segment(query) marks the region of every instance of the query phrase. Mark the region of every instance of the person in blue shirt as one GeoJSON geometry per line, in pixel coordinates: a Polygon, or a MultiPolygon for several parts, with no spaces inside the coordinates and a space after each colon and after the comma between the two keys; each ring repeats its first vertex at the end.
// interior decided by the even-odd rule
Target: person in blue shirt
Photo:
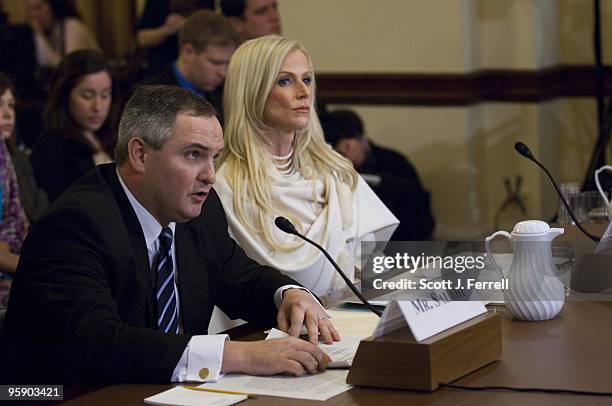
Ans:
{"type": "Polygon", "coordinates": [[[179,53],[177,59],[155,75],[144,80],[145,84],[163,84],[179,86],[203,97],[215,107],[218,117],[221,122],[223,83],[230,58],[240,43],[240,38],[226,17],[211,12],[207,10],[201,10],[191,15],[185,23],[179,33],[179,53]]]}

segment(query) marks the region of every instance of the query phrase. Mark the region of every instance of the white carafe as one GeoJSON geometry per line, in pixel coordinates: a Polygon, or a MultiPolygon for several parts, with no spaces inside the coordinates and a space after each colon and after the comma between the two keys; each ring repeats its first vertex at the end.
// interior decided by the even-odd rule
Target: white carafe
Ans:
{"type": "Polygon", "coordinates": [[[547,223],[537,220],[528,220],[517,223],[511,233],[504,231],[498,231],[485,239],[485,243],[488,257],[495,268],[501,270],[499,266],[495,261],[490,249],[490,241],[497,236],[501,235],[509,239],[513,248],[513,258],[508,274],[508,287],[504,292],[504,301],[507,309],[514,318],[529,321],[538,321],[552,319],[561,311],[565,300],[565,289],[553,261],[551,249],[551,242],[555,237],[564,233],[564,228],[551,228],[547,223]]]}

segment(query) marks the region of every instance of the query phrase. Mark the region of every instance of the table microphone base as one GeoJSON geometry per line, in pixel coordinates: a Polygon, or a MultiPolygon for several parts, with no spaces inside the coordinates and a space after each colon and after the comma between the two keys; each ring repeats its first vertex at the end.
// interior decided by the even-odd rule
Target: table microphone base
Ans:
{"type": "Polygon", "coordinates": [[[488,312],[420,342],[415,341],[407,327],[375,339],[361,340],[346,381],[350,385],[432,391],[437,389],[440,383],[449,383],[481,367],[501,359],[502,351],[501,320],[499,314],[488,312]]]}

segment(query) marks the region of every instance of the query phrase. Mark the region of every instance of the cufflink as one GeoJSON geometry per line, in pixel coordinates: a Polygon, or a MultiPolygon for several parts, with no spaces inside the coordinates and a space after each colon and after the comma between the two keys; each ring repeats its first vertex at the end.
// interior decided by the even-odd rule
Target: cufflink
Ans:
{"type": "Polygon", "coordinates": [[[207,368],[201,368],[199,371],[199,375],[200,379],[205,380],[209,375],[209,369],[207,368]]]}

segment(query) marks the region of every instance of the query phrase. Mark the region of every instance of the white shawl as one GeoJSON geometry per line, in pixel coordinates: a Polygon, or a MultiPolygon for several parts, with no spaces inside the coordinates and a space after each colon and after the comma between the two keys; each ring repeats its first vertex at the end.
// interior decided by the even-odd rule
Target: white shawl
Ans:
{"type": "MultiPolygon", "coordinates": [[[[352,281],[355,274],[354,266],[359,266],[360,242],[364,240],[388,241],[399,222],[396,218],[359,176],[357,190],[353,193],[347,185],[333,180],[327,206],[323,205],[323,182],[307,180],[297,173],[289,177],[283,177],[275,171],[270,171],[270,180],[272,184],[272,193],[280,204],[284,205],[301,224],[300,232],[325,248],[352,281]]],[[[242,224],[238,220],[233,207],[233,192],[225,177],[225,164],[217,172],[214,187],[221,199],[228,221],[230,234],[245,251],[248,256],[262,264],[276,268],[294,279],[317,295],[322,295],[344,287],[345,283],[322,254],[310,244],[304,243],[289,251],[273,251],[259,236],[252,233],[242,224]]],[[[294,244],[301,241],[296,237],[285,233],[274,226],[275,213],[270,212],[266,222],[279,242],[294,244]]]]}

